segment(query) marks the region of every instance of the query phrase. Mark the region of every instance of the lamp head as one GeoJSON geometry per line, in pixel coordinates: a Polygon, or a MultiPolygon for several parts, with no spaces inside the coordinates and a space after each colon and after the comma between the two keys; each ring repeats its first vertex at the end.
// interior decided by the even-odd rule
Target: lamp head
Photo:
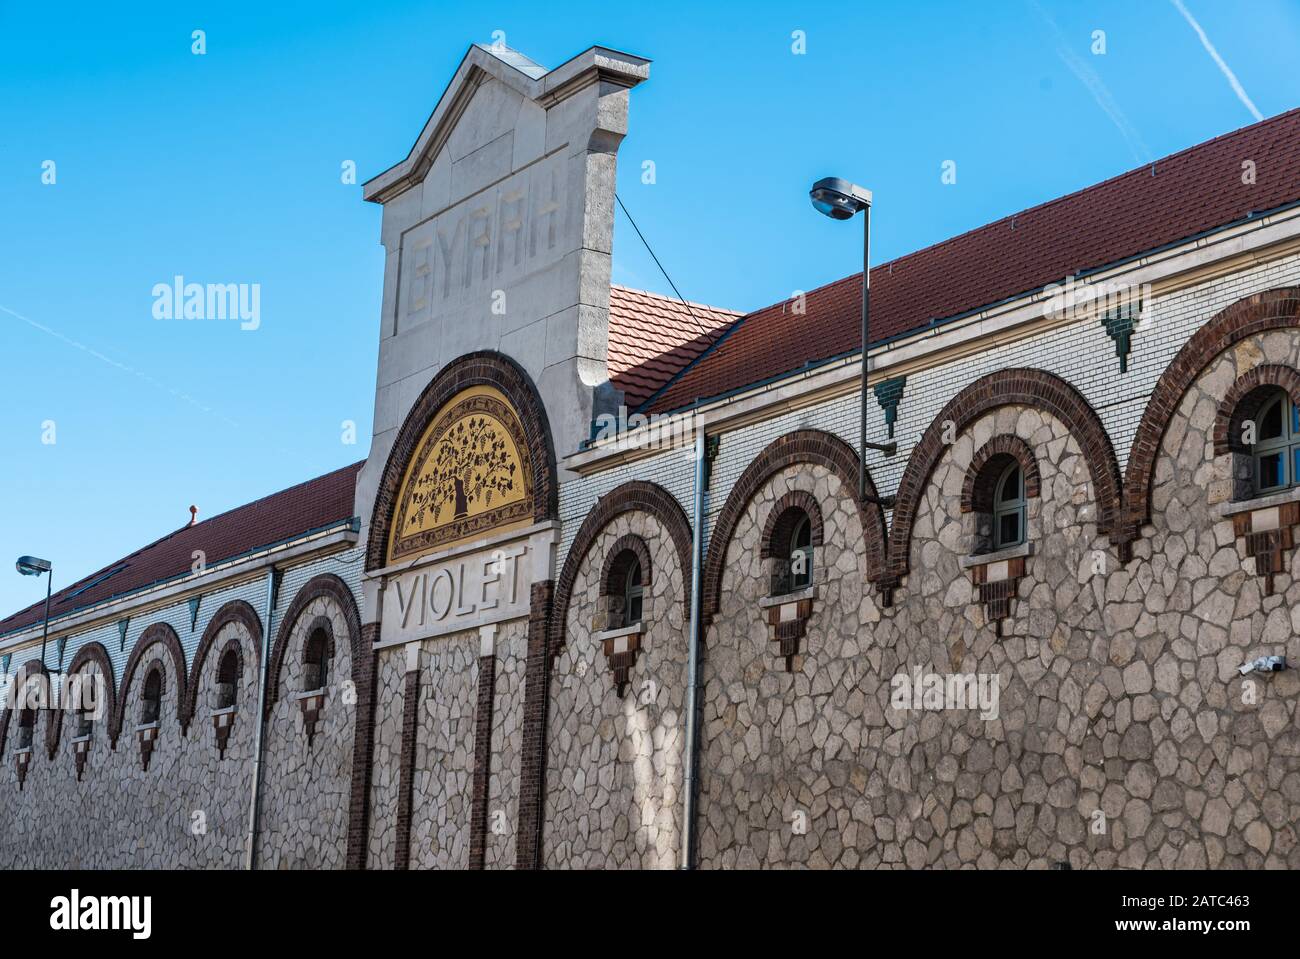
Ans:
{"type": "Polygon", "coordinates": [[[817,181],[810,191],[810,198],[815,208],[820,212],[834,219],[845,220],[870,207],[872,198],[871,192],[848,181],[835,177],[827,177],[817,181]]]}
{"type": "Polygon", "coordinates": [[[16,563],[17,570],[21,575],[39,576],[51,571],[53,565],[50,561],[31,556],[21,556],[16,563]]]}

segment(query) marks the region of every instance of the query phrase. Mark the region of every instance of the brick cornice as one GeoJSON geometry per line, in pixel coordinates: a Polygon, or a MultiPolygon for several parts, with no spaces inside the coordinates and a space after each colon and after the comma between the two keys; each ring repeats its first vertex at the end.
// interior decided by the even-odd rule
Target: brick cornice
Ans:
{"type": "Polygon", "coordinates": [[[1122,514],[1111,540],[1127,544],[1138,538],[1142,528],[1151,518],[1152,482],[1157,454],[1168,426],[1184,395],[1200,375],[1217,357],[1242,340],[1263,332],[1300,326],[1300,287],[1286,287],[1263,292],[1238,300],[1209,320],[1187,341],[1162,374],[1150,397],[1134,437],[1126,468],[1122,514]]]}
{"type": "Polygon", "coordinates": [[[1117,521],[1121,503],[1121,484],[1117,461],[1108,435],[1098,415],[1076,389],[1060,377],[1039,369],[1004,369],[979,378],[960,392],[939,412],[912,451],[898,488],[890,535],[888,566],[881,585],[886,589],[897,585],[910,568],[910,544],[916,513],[934,469],[948,449],[943,436],[959,434],[987,412],[1009,405],[1023,405],[1048,413],[1065,425],[1079,444],[1090,471],[1097,508],[1097,531],[1110,535],[1117,521]]]}
{"type": "MultiPolygon", "coordinates": [[[[196,649],[191,668],[182,719],[182,728],[187,730],[194,717],[201,680],[201,673],[212,646],[221,630],[233,621],[242,624],[249,634],[254,652],[255,662],[260,663],[262,636],[262,624],[256,612],[250,604],[242,600],[232,600],[222,606],[208,624],[196,649]]],[[[242,669],[243,659],[241,655],[240,660],[242,669]]]]}
{"type": "Polygon", "coordinates": [[[534,522],[558,518],[558,489],[554,448],[545,408],[535,387],[528,375],[512,358],[492,351],[481,351],[462,356],[439,372],[423,391],[404,421],[387,459],[376,493],[367,542],[365,566],[368,571],[382,568],[386,563],[390,527],[406,468],[428,426],[447,403],[463,390],[476,386],[490,386],[503,393],[517,413],[526,438],[533,480],[534,522]]]}
{"type": "Polygon", "coordinates": [[[188,692],[184,653],[176,632],[169,624],[160,622],[149,626],[139,637],[125,666],[116,708],[110,730],[110,742],[115,750],[123,725],[131,687],[135,673],[144,654],[156,644],[162,644],[170,658],[175,676],[177,696],[177,718],[183,729],[185,724],[184,710],[188,692]]]}
{"type": "MultiPolygon", "coordinates": [[[[702,576],[702,612],[706,625],[720,607],[722,574],[727,549],[748,504],[773,475],[792,465],[807,464],[822,466],[838,477],[847,494],[854,499],[865,539],[867,579],[874,581],[882,574],[885,559],[886,539],[883,512],[877,504],[857,502],[858,456],[843,440],[825,431],[806,429],[793,432],[775,440],[752,461],[735,483],[714,525],[702,576]]],[[[866,484],[868,497],[877,497],[876,486],[868,474],[866,484]]]]}
{"type": "MultiPolygon", "coordinates": [[[[649,514],[664,527],[673,541],[682,571],[683,593],[682,599],[684,615],[688,622],[690,617],[692,533],[688,519],[674,497],[659,485],[643,481],[631,481],[623,484],[601,497],[584,519],[571,545],[555,587],[554,610],[551,620],[550,654],[554,656],[563,645],[567,626],[567,614],[579,568],[597,538],[612,521],[624,513],[639,511],[649,514]]],[[[649,568],[646,563],[642,574],[649,568]]]]}

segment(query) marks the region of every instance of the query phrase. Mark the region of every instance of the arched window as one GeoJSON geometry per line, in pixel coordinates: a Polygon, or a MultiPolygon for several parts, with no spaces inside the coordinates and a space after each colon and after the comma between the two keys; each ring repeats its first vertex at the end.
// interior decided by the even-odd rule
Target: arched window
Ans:
{"type": "Polygon", "coordinates": [[[628,626],[641,622],[643,610],[643,599],[642,570],[640,560],[634,556],[626,574],[624,593],[624,625],[628,626]]]}
{"type": "Polygon", "coordinates": [[[1026,502],[1022,470],[1018,461],[1012,461],[999,476],[995,489],[993,506],[994,549],[1008,548],[1024,543],[1026,536],[1026,502]]]}
{"type": "Polygon", "coordinates": [[[329,638],[324,628],[318,627],[311,632],[304,649],[304,668],[303,685],[304,691],[312,691],[325,688],[328,684],[329,638]]]}
{"type": "Polygon", "coordinates": [[[155,666],[147,675],[144,684],[141,705],[140,724],[153,724],[159,721],[162,696],[163,692],[163,675],[161,667],[155,666]]]}
{"type": "Polygon", "coordinates": [[[217,709],[226,709],[235,707],[237,699],[237,687],[239,676],[239,658],[236,649],[232,647],[226,650],[218,664],[217,677],[217,709]]]}
{"type": "Polygon", "coordinates": [[[813,578],[813,562],[812,529],[810,517],[800,510],[800,514],[796,519],[791,537],[789,550],[790,570],[790,591],[796,591],[806,588],[811,585],[813,578]]]}
{"type": "Polygon", "coordinates": [[[1277,389],[1261,404],[1259,413],[1255,416],[1255,442],[1251,448],[1254,492],[1260,494],[1275,492],[1295,486],[1300,475],[1300,408],[1295,407],[1284,390],[1277,389]]]}
{"type": "Polygon", "coordinates": [[[36,716],[36,709],[24,708],[19,715],[18,739],[17,746],[19,750],[32,749],[36,716]]]}

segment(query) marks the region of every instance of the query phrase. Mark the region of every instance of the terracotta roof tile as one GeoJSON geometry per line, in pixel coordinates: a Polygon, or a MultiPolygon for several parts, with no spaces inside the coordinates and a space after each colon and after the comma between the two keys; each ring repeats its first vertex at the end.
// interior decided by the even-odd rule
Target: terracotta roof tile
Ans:
{"type": "Polygon", "coordinates": [[[611,290],[608,362],[609,377],[614,386],[624,392],[628,408],[636,408],[715,341],[741,313],[695,303],[689,304],[689,310],[677,299],[615,285],[611,290]]]}
{"type": "MultiPolygon", "coordinates": [[[[190,572],[194,550],[202,550],[210,566],[352,517],[356,476],[363,463],[356,463],[284,490],[190,526],[186,526],[54,594],[51,601],[51,620],[190,572]]],[[[44,613],[44,598],[38,603],[0,621],[0,634],[42,621],[44,613]]]]}
{"type": "MultiPolygon", "coordinates": [[[[1088,188],[1032,208],[879,266],[871,270],[871,330],[874,343],[1062,282],[1067,275],[1098,269],[1300,200],[1300,110],[1294,110],[1196,146],[1088,188]],[[1243,162],[1255,163],[1256,183],[1243,183],[1243,162]]],[[[787,300],[748,314],[719,342],[645,405],[653,413],[678,409],[860,349],[860,273],[807,293],[805,316],[793,317],[787,300]]]]}

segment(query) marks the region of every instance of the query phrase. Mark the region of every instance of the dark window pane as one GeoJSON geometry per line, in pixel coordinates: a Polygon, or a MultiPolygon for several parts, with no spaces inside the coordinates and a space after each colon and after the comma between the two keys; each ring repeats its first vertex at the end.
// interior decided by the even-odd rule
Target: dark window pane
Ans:
{"type": "Polygon", "coordinates": [[[1283,410],[1281,402],[1273,402],[1265,411],[1259,423],[1257,434],[1257,441],[1262,441],[1280,438],[1283,434],[1283,410]]]}
{"type": "Polygon", "coordinates": [[[1001,515],[999,522],[999,546],[1009,546],[1018,543],[1020,539],[1020,517],[1017,511],[1001,515]]]}
{"type": "Polygon", "coordinates": [[[810,522],[806,519],[799,522],[794,534],[792,546],[795,551],[809,546],[811,541],[811,529],[810,522]]]}
{"type": "Polygon", "coordinates": [[[1291,431],[1293,437],[1300,437],[1300,408],[1287,403],[1291,408],[1291,421],[1292,419],[1291,431]]]}
{"type": "Polygon", "coordinates": [[[640,622],[642,615],[642,596],[638,594],[630,597],[628,603],[627,621],[629,624],[640,622]]]}
{"type": "Polygon", "coordinates": [[[1259,489],[1268,489],[1280,486],[1283,482],[1283,465],[1282,454],[1279,452],[1259,457],[1257,484],[1259,489]]]}
{"type": "Polygon", "coordinates": [[[628,581],[629,587],[636,587],[641,585],[642,579],[642,573],[639,561],[634,562],[629,572],[628,581]]]}
{"type": "Polygon", "coordinates": [[[1295,477],[1300,476],[1300,446],[1293,451],[1293,458],[1292,481],[1293,485],[1296,481],[1295,477]]]}
{"type": "Polygon", "coordinates": [[[1020,491],[1021,479],[1019,466],[1015,466],[1005,475],[1001,492],[1000,501],[1005,503],[1016,502],[1021,498],[1020,491]]]}

